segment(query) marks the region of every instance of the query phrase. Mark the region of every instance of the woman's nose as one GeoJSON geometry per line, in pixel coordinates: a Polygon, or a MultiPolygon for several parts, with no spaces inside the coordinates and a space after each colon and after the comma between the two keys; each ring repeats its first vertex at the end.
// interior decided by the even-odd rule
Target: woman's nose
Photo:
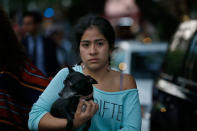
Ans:
{"type": "Polygon", "coordinates": [[[97,53],[97,50],[95,45],[93,43],[90,48],[90,54],[93,55],[97,53]]]}

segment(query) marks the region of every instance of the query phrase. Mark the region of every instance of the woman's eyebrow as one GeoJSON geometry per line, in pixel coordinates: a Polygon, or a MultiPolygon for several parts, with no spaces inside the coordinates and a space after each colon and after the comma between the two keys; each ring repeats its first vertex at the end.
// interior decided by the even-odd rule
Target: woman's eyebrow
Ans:
{"type": "MultiPolygon", "coordinates": [[[[102,39],[98,39],[94,40],[94,42],[101,41],[105,41],[105,39],[101,38],[102,39]]],[[[79,42],[87,42],[87,43],[92,41],[88,40],[82,40],[79,42]]]]}
{"type": "Polygon", "coordinates": [[[87,43],[91,41],[87,40],[82,40],[79,42],[86,42],[87,43]]]}
{"type": "Polygon", "coordinates": [[[94,40],[95,42],[100,41],[105,41],[105,39],[101,38],[102,39],[98,39],[94,40]]]}

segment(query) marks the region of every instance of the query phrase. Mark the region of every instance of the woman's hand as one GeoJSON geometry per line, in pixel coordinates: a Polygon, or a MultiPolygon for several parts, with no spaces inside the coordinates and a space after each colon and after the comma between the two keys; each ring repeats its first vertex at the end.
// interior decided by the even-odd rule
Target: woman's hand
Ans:
{"type": "Polygon", "coordinates": [[[74,118],[73,123],[73,127],[76,128],[77,128],[86,122],[91,118],[92,118],[97,111],[98,109],[98,104],[94,103],[93,100],[86,101],[82,99],[81,98],[77,108],[74,118]],[[84,111],[82,110],[83,106],[84,105],[86,106],[86,110],[84,111]]]}

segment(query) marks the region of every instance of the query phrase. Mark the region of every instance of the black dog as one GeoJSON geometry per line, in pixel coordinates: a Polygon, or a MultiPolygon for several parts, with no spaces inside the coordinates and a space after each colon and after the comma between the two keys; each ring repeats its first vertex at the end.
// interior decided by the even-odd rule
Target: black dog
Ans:
{"type": "Polygon", "coordinates": [[[75,71],[70,67],[68,65],[69,73],[68,75],[64,81],[64,87],[59,94],[60,98],[57,99],[52,105],[50,113],[54,116],[60,118],[67,118],[67,120],[72,120],[74,119],[74,115],[76,111],[79,100],[80,97],[85,96],[86,100],[94,99],[93,98],[92,96],[93,90],[92,84],[97,84],[97,81],[91,77],[89,76],[85,76],[84,74],[75,71]]]}

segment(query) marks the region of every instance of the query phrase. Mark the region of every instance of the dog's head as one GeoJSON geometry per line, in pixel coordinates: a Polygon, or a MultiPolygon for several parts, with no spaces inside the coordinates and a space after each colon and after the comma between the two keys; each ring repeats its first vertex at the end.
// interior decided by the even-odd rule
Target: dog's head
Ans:
{"type": "Polygon", "coordinates": [[[97,84],[97,81],[90,76],[86,76],[83,74],[79,72],[74,71],[71,67],[68,66],[69,72],[69,73],[65,80],[64,79],[64,84],[65,86],[63,90],[61,91],[59,95],[63,97],[67,97],[73,95],[82,96],[86,96],[91,95],[93,91],[93,87],[92,84],[97,84]]]}

